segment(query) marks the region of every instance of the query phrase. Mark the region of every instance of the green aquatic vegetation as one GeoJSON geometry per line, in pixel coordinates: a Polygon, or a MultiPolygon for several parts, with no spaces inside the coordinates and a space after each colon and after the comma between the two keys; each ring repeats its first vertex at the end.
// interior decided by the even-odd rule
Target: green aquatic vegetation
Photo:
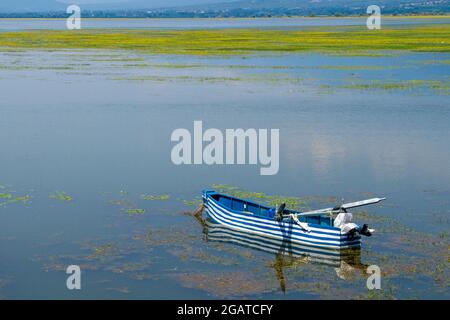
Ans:
{"type": "Polygon", "coordinates": [[[370,90],[374,89],[383,90],[403,90],[412,89],[417,86],[416,85],[415,83],[407,84],[409,83],[391,83],[371,82],[373,83],[358,84],[354,84],[339,86],[340,88],[349,89],[370,90]]]}
{"type": "Polygon", "coordinates": [[[371,213],[370,214],[366,211],[353,211],[353,216],[355,220],[361,221],[365,221],[368,223],[376,223],[380,224],[381,223],[386,224],[390,223],[392,224],[395,220],[389,217],[384,216],[371,213]]]}
{"type": "Polygon", "coordinates": [[[423,62],[419,61],[415,61],[415,63],[422,63],[426,65],[450,65],[450,59],[443,59],[441,60],[436,59],[432,60],[427,60],[423,62]]]}
{"type": "Polygon", "coordinates": [[[168,252],[183,261],[190,262],[196,262],[212,264],[217,266],[218,265],[228,266],[239,265],[240,261],[237,257],[229,257],[225,256],[219,252],[218,254],[213,254],[203,249],[197,247],[189,246],[185,245],[179,248],[169,249],[168,252]]]}
{"type": "Polygon", "coordinates": [[[21,66],[15,65],[0,65],[0,70],[13,70],[17,71],[26,70],[33,70],[50,71],[55,70],[53,71],[64,70],[73,70],[74,68],[75,67],[67,66],[33,66],[19,65],[21,66]]]}
{"type": "Polygon", "coordinates": [[[232,69],[262,69],[262,70],[266,69],[285,70],[290,70],[298,68],[299,67],[291,66],[275,65],[271,66],[263,65],[260,66],[256,65],[217,65],[217,67],[232,69]]]}
{"type": "Polygon", "coordinates": [[[433,280],[437,286],[445,286],[448,282],[450,275],[450,269],[447,262],[448,256],[448,243],[447,239],[443,239],[438,235],[419,232],[403,225],[397,222],[392,222],[393,219],[388,219],[383,222],[378,222],[376,232],[383,235],[383,241],[375,243],[377,249],[368,250],[365,254],[367,258],[371,260],[381,268],[384,277],[389,278],[415,278],[419,274],[423,277],[427,277],[433,280]],[[433,264],[428,263],[433,260],[433,264]]]}
{"type": "Polygon", "coordinates": [[[389,283],[388,281],[384,280],[383,283],[382,288],[379,290],[367,290],[367,294],[366,296],[362,295],[358,297],[359,299],[372,300],[394,300],[395,298],[396,287],[389,283]]]}
{"type": "Polygon", "coordinates": [[[14,202],[21,202],[25,203],[29,201],[31,198],[31,196],[28,195],[16,197],[15,198],[11,200],[14,202]]]}
{"type": "Polygon", "coordinates": [[[138,262],[128,262],[121,264],[118,266],[113,266],[111,270],[114,273],[126,273],[137,272],[137,271],[141,272],[148,269],[151,265],[151,261],[142,261],[138,262]]]}
{"type": "Polygon", "coordinates": [[[350,65],[346,66],[338,65],[327,65],[329,66],[324,66],[312,67],[310,68],[314,68],[326,70],[350,71],[372,71],[381,70],[392,69],[395,67],[377,66],[354,66],[350,65]]]}
{"type": "Polygon", "coordinates": [[[144,200],[151,200],[151,201],[155,200],[159,200],[163,201],[164,200],[168,200],[170,199],[170,195],[166,194],[160,195],[146,195],[144,194],[140,197],[144,200]]]}
{"type": "Polygon", "coordinates": [[[111,78],[111,80],[134,81],[155,81],[159,82],[174,81],[186,81],[209,82],[213,82],[234,81],[241,81],[241,78],[233,77],[218,77],[208,76],[210,77],[205,76],[199,77],[201,76],[135,76],[133,77],[115,77],[111,78]]]}
{"type": "Polygon", "coordinates": [[[218,242],[215,246],[216,249],[222,252],[226,252],[235,256],[239,257],[239,259],[245,259],[250,261],[254,261],[256,258],[255,252],[250,248],[248,248],[237,246],[228,246],[224,244],[218,242]]]}
{"type": "Polygon", "coordinates": [[[122,199],[120,200],[111,200],[110,202],[111,204],[123,207],[133,207],[134,205],[131,201],[122,199]]]}
{"type": "Polygon", "coordinates": [[[106,253],[111,251],[114,247],[112,244],[105,244],[105,245],[94,248],[94,254],[97,255],[104,255],[106,253]]]}
{"type": "Polygon", "coordinates": [[[210,272],[192,272],[179,274],[175,275],[175,279],[179,281],[184,287],[202,290],[216,297],[223,298],[240,297],[245,296],[272,292],[276,291],[279,284],[272,279],[266,279],[262,281],[255,274],[250,271],[213,272],[209,271],[210,272]]]}
{"type": "Polygon", "coordinates": [[[408,81],[387,82],[377,81],[373,81],[369,83],[355,83],[344,85],[336,86],[339,88],[346,89],[369,90],[387,90],[385,91],[401,90],[431,89],[443,94],[450,94],[450,81],[428,80],[406,80],[408,81]]]}
{"type": "Polygon", "coordinates": [[[127,212],[129,215],[141,215],[145,213],[147,211],[144,209],[128,209],[127,212]]]}
{"type": "Polygon", "coordinates": [[[185,69],[202,68],[211,67],[205,64],[185,64],[165,63],[163,64],[147,64],[144,66],[151,67],[159,68],[178,69],[185,69]]]}
{"type": "Polygon", "coordinates": [[[158,274],[146,273],[139,272],[135,273],[132,273],[130,276],[131,279],[139,281],[159,280],[161,279],[161,276],[158,274]]]}
{"type": "Polygon", "coordinates": [[[91,59],[91,61],[100,62],[138,62],[145,61],[145,59],[143,58],[137,58],[119,57],[112,57],[107,59],[103,59],[95,58],[91,59]]]}
{"type": "Polygon", "coordinates": [[[179,199],[177,200],[182,201],[184,205],[191,207],[197,207],[203,203],[202,199],[198,197],[197,198],[189,200],[183,199],[179,199]]]}
{"type": "Polygon", "coordinates": [[[116,81],[138,81],[142,82],[146,81],[161,82],[175,82],[175,81],[208,83],[237,82],[259,82],[276,84],[281,83],[297,84],[303,82],[304,79],[299,77],[294,77],[286,74],[266,73],[262,75],[258,74],[251,75],[251,74],[242,75],[238,77],[229,77],[207,76],[159,76],[155,75],[141,76],[117,76],[108,78],[109,80],[116,81]]]}
{"type": "Polygon", "coordinates": [[[56,192],[48,197],[51,199],[55,199],[61,201],[67,202],[71,202],[73,200],[72,196],[71,196],[64,192],[56,192]]]}
{"type": "Polygon", "coordinates": [[[154,230],[152,229],[137,233],[133,234],[132,239],[139,242],[144,244],[148,248],[159,246],[165,246],[186,245],[190,244],[198,240],[198,234],[194,233],[186,227],[175,227],[171,226],[163,229],[158,229],[154,230]]]}
{"type": "Polygon", "coordinates": [[[108,243],[103,245],[92,248],[92,253],[86,258],[89,260],[93,259],[97,259],[114,255],[117,253],[118,249],[115,245],[111,243],[108,243]]]}
{"type": "Polygon", "coordinates": [[[115,291],[120,293],[127,294],[131,292],[128,287],[121,287],[117,288],[108,288],[105,290],[115,291]]]}
{"type": "Polygon", "coordinates": [[[2,206],[6,206],[6,205],[20,202],[24,204],[28,203],[31,199],[31,196],[27,195],[23,196],[17,196],[15,197],[11,195],[11,197],[9,197],[6,195],[4,196],[7,198],[3,198],[8,200],[1,202],[0,203],[0,207],[2,206]]]}
{"type": "Polygon", "coordinates": [[[329,56],[333,56],[354,57],[368,57],[372,58],[385,57],[396,57],[400,56],[401,51],[400,50],[395,53],[392,51],[381,50],[377,51],[355,52],[321,52],[324,54],[329,56]]]}
{"type": "Polygon", "coordinates": [[[8,193],[0,193],[0,199],[10,199],[12,198],[12,194],[8,193]]]}
{"type": "Polygon", "coordinates": [[[428,81],[427,84],[429,87],[443,94],[447,94],[446,95],[450,94],[450,81],[428,81]]]}
{"type": "Polygon", "coordinates": [[[241,81],[252,82],[259,82],[275,84],[281,84],[285,83],[290,84],[298,84],[303,82],[305,78],[293,76],[287,74],[275,73],[266,73],[262,74],[257,74],[251,75],[251,74],[240,77],[241,81]]]}
{"type": "Polygon", "coordinates": [[[73,49],[93,49],[124,50],[156,54],[220,55],[247,55],[245,54],[280,52],[286,53],[295,52],[320,52],[329,54],[354,55],[383,55],[398,51],[429,52],[450,52],[449,36],[450,32],[450,24],[434,25],[411,26],[406,28],[384,28],[375,32],[359,27],[334,27],[306,28],[299,30],[235,29],[193,30],[107,30],[103,29],[70,31],[66,30],[51,30],[4,32],[0,34],[0,46],[3,50],[32,49],[50,50],[73,49]]]}
{"type": "Polygon", "coordinates": [[[440,239],[447,240],[450,238],[450,233],[446,231],[444,231],[440,233],[439,232],[438,236],[440,239]]]}
{"type": "Polygon", "coordinates": [[[45,256],[47,255],[34,256],[33,260],[37,262],[43,263],[43,269],[46,271],[65,271],[69,263],[74,263],[80,266],[82,270],[100,271],[115,274],[123,274],[132,279],[141,280],[150,279],[152,275],[152,265],[160,258],[147,248],[143,250],[142,246],[135,246],[136,242],[123,242],[130,239],[127,237],[121,239],[120,243],[106,242],[101,244],[89,241],[81,243],[81,249],[86,252],[71,255],[65,254],[45,256]]]}
{"type": "Polygon", "coordinates": [[[276,206],[282,203],[286,203],[287,207],[291,209],[298,210],[302,208],[306,208],[310,202],[308,198],[292,197],[276,195],[268,195],[261,192],[251,192],[242,190],[237,187],[229,185],[223,184],[215,184],[211,187],[218,192],[227,194],[234,197],[242,198],[251,200],[255,201],[259,201],[269,206],[276,206]]]}

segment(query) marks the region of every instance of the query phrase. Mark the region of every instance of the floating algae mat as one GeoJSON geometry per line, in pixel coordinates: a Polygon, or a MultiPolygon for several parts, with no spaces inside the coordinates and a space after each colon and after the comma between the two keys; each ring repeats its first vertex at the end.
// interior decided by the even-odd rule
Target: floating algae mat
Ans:
{"type": "Polygon", "coordinates": [[[81,30],[76,32],[70,31],[44,30],[34,31],[8,32],[0,33],[0,48],[13,49],[86,49],[90,48],[127,50],[160,54],[219,55],[230,55],[275,52],[320,52],[337,54],[366,55],[373,51],[450,52],[450,44],[448,40],[450,29],[448,24],[406,28],[384,28],[375,32],[355,27],[312,28],[301,30],[228,29],[210,30],[173,30],[169,31],[153,30],[81,30]]]}
{"type": "Polygon", "coordinates": [[[0,194],[0,203],[0,207],[10,205],[8,204],[21,203],[25,204],[27,203],[31,200],[31,196],[27,195],[23,196],[14,196],[11,194],[0,194]],[[1,201],[2,200],[7,200],[5,201],[1,201]]]}
{"type": "Polygon", "coordinates": [[[49,196],[49,198],[58,200],[66,202],[71,202],[73,200],[72,196],[71,196],[64,192],[55,192],[55,193],[49,196]]]}
{"type": "Polygon", "coordinates": [[[144,200],[149,200],[153,201],[154,200],[158,200],[162,201],[165,200],[169,200],[170,196],[171,195],[166,194],[162,195],[146,195],[144,194],[140,196],[144,200]]]}
{"type": "Polygon", "coordinates": [[[370,90],[406,90],[413,91],[417,94],[418,90],[427,89],[432,89],[439,93],[446,94],[446,95],[450,94],[450,81],[423,80],[407,80],[409,81],[387,82],[377,81],[373,81],[369,83],[355,83],[344,85],[336,86],[339,88],[347,89],[370,90]]]}
{"type": "Polygon", "coordinates": [[[128,209],[127,212],[128,214],[133,215],[137,215],[144,214],[146,210],[144,209],[128,209]]]}

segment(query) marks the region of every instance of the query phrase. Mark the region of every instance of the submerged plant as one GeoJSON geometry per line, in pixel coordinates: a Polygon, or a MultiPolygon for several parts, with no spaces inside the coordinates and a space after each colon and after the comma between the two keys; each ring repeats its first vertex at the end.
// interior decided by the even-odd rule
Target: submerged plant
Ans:
{"type": "Polygon", "coordinates": [[[49,196],[49,198],[58,200],[66,202],[71,202],[73,200],[72,196],[71,196],[64,192],[55,192],[55,193],[49,196]]]}
{"type": "Polygon", "coordinates": [[[144,194],[140,196],[144,200],[169,200],[170,196],[171,195],[166,194],[160,195],[146,195],[144,194]]]}
{"type": "Polygon", "coordinates": [[[31,200],[31,196],[28,195],[22,196],[13,197],[12,195],[8,194],[2,194],[4,195],[3,199],[7,199],[7,201],[1,202],[0,201],[0,206],[4,206],[10,204],[19,202],[26,203],[31,200]]]}
{"type": "Polygon", "coordinates": [[[282,203],[286,203],[287,207],[291,209],[296,209],[305,208],[309,202],[309,198],[303,198],[291,196],[291,197],[286,196],[274,195],[268,195],[264,193],[260,192],[251,192],[242,190],[237,187],[229,185],[223,184],[213,184],[212,186],[216,191],[227,194],[231,196],[240,198],[249,199],[256,201],[260,201],[270,206],[276,206],[282,203]]]}
{"type": "Polygon", "coordinates": [[[144,209],[128,209],[127,212],[128,214],[133,215],[140,215],[145,213],[147,211],[144,209]]]}
{"type": "Polygon", "coordinates": [[[450,81],[428,80],[407,80],[405,81],[389,82],[373,81],[366,83],[354,83],[343,85],[338,86],[338,88],[346,89],[369,90],[384,90],[388,91],[399,90],[406,90],[429,89],[434,89],[437,93],[446,94],[450,94],[450,81]]]}

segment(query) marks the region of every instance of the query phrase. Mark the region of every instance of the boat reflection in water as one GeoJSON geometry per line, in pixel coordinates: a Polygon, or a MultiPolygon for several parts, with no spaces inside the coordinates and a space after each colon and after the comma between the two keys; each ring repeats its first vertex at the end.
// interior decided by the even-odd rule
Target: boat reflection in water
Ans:
{"type": "Polygon", "coordinates": [[[317,248],[301,245],[284,240],[280,240],[259,235],[244,232],[216,223],[209,219],[204,219],[200,214],[193,215],[200,223],[203,227],[204,239],[208,242],[215,242],[228,243],[254,249],[260,251],[275,254],[275,261],[271,265],[274,269],[282,291],[286,293],[286,282],[284,272],[284,268],[291,268],[308,263],[326,265],[334,268],[338,277],[345,280],[353,275],[356,270],[360,270],[364,273],[368,266],[361,263],[361,249],[357,248],[339,251],[331,249],[317,248]]]}

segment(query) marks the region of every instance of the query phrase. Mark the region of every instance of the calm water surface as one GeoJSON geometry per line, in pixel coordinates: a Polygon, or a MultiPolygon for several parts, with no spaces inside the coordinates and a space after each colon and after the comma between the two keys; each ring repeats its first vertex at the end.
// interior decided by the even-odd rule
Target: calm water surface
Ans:
{"type": "MultiPolygon", "coordinates": [[[[200,29],[233,28],[294,28],[309,27],[332,26],[359,26],[366,27],[366,17],[344,17],[340,18],[253,18],[231,19],[208,19],[204,18],[200,19],[82,19],[82,28],[115,28],[138,29],[200,29]]],[[[36,29],[66,29],[66,19],[0,19],[0,31],[12,31],[36,29]]],[[[405,26],[413,24],[436,24],[449,23],[450,19],[445,17],[439,18],[421,18],[417,19],[405,18],[385,17],[382,21],[383,25],[390,26],[405,26]]]]}
{"type": "Polygon", "coordinates": [[[450,210],[450,100],[448,94],[449,54],[406,54],[382,57],[339,57],[309,54],[251,56],[226,58],[207,58],[139,55],[132,52],[87,51],[27,52],[1,52],[0,57],[0,135],[2,143],[0,158],[0,298],[301,298],[449,298],[448,237],[450,210]],[[367,222],[378,231],[373,237],[364,239],[361,255],[343,261],[320,261],[308,256],[297,258],[269,253],[236,244],[236,238],[214,236],[216,228],[205,229],[191,214],[198,204],[201,190],[217,184],[235,186],[243,190],[283,196],[307,197],[304,207],[318,207],[375,196],[388,196],[386,203],[356,213],[357,222],[367,222]],[[203,120],[204,128],[280,128],[280,172],[274,176],[260,176],[258,166],[174,166],[170,159],[172,130],[179,128],[192,130],[193,120],[203,120]],[[71,264],[79,264],[83,270],[82,291],[67,291],[65,268],[71,264]],[[365,268],[371,264],[379,265],[383,273],[382,291],[367,291],[365,268]],[[169,195],[169,200],[147,200],[146,195],[169,195]],[[146,209],[144,214],[130,214],[129,209],[146,209]],[[62,191],[72,199],[57,198],[62,191]]]}

